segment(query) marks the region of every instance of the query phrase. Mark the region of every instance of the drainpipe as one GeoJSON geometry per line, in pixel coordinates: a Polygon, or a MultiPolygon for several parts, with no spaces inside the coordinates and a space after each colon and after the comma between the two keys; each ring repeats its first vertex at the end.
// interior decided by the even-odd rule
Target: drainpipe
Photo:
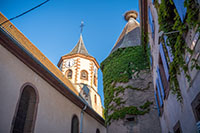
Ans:
{"type": "Polygon", "coordinates": [[[83,130],[82,132],[83,128],[83,119],[84,111],[86,110],[87,106],[86,104],[82,110],[81,109],[81,114],[80,127],[80,133],[83,133],[83,130]]]}

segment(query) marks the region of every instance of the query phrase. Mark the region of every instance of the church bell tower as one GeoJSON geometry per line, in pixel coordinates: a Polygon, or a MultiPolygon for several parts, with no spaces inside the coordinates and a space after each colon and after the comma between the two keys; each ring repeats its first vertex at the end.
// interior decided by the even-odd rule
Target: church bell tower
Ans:
{"type": "MultiPolygon", "coordinates": [[[[80,35],[80,37],[78,42],[74,47],[71,52],[61,57],[60,61],[58,62],[58,66],[62,72],[65,76],[67,78],[72,82],[76,89],[79,93],[79,96],[88,103],[88,105],[92,107],[98,114],[102,116],[102,107],[101,98],[99,94],[97,89],[98,87],[98,73],[99,65],[95,58],[89,54],[84,44],[83,39],[82,33],[80,35]]],[[[84,25],[81,25],[81,32],[82,32],[82,27],[84,25]]]]}

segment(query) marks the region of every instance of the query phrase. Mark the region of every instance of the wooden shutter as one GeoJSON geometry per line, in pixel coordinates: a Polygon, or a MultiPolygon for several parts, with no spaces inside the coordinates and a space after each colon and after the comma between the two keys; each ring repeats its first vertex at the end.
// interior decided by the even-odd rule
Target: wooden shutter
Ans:
{"type": "Polygon", "coordinates": [[[167,80],[169,80],[169,71],[167,61],[164,53],[162,44],[160,42],[160,53],[163,64],[165,73],[167,80]]]}
{"type": "Polygon", "coordinates": [[[152,36],[153,39],[154,37],[154,21],[152,15],[150,7],[148,10],[149,18],[149,22],[151,30],[152,36]]]}
{"type": "Polygon", "coordinates": [[[156,84],[156,85],[158,93],[160,104],[161,108],[163,104],[163,102],[162,97],[160,91],[159,82],[157,77],[156,84]]]}
{"type": "Polygon", "coordinates": [[[160,115],[160,109],[158,101],[157,96],[156,90],[154,90],[154,94],[156,102],[158,113],[159,117],[160,115]]]}
{"type": "Polygon", "coordinates": [[[164,101],[165,93],[164,88],[161,77],[159,67],[157,67],[157,74],[158,78],[159,86],[161,90],[162,98],[164,101]]]}

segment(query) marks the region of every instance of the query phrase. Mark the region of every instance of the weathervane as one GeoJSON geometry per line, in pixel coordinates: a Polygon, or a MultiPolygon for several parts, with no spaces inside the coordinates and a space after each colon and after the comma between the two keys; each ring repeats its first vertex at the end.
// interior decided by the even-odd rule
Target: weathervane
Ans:
{"type": "Polygon", "coordinates": [[[84,23],[85,22],[81,21],[81,26],[80,24],[81,29],[81,33],[82,35],[84,24],[84,23]]]}

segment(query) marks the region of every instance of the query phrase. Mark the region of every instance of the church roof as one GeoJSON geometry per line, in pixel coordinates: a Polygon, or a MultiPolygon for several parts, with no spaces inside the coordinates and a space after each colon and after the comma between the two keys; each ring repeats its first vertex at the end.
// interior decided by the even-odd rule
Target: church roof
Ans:
{"type": "Polygon", "coordinates": [[[88,52],[84,44],[82,34],[80,34],[80,38],[77,44],[76,45],[69,54],[66,55],[77,54],[82,54],[87,56],[91,56],[88,54],[88,52]]]}
{"type": "Polygon", "coordinates": [[[80,34],[80,38],[78,42],[75,46],[70,53],[66,54],[60,58],[59,62],[58,62],[57,66],[60,67],[61,64],[64,59],[68,59],[68,57],[71,57],[69,58],[78,56],[81,57],[86,58],[90,60],[94,61],[94,62],[97,67],[98,68],[99,68],[99,64],[98,63],[94,57],[90,55],[89,54],[84,44],[82,34],[80,34]]]}
{"type": "MultiPolygon", "coordinates": [[[[58,91],[58,92],[64,96],[77,106],[82,109],[88,104],[79,97],[79,94],[74,86],[63,74],[39,49],[32,43],[31,43],[29,39],[24,36],[9,20],[8,22],[3,25],[1,25],[0,30],[0,37],[1,45],[9,51],[19,59],[32,70],[58,91]]],[[[85,111],[85,112],[95,119],[103,125],[104,125],[104,119],[94,110],[90,107],[88,105],[85,111]]],[[[8,20],[0,11],[0,23],[7,21],[8,20]]]]}
{"type": "Polygon", "coordinates": [[[137,12],[135,11],[128,11],[124,16],[125,20],[127,20],[128,21],[119,37],[117,41],[112,49],[111,53],[115,51],[119,48],[129,47],[133,46],[140,45],[140,25],[136,20],[137,16],[137,12]]]}

